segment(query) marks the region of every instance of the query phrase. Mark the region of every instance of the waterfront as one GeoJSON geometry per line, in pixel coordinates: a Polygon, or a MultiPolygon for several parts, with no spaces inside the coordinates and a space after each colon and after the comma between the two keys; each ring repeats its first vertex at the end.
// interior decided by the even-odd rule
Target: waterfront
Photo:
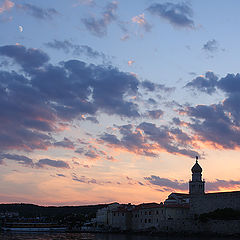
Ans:
{"type": "Polygon", "coordinates": [[[200,237],[202,238],[194,237],[184,237],[178,236],[174,237],[154,236],[140,235],[118,234],[105,234],[99,233],[97,234],[89,233],[38,233],[0,233],[0,239],[3,240],[198,240],[202,239],[209,240],[230,240],[237,239],[239,238],[235,238],[227,237],[228,238],[220,237],[200,237]]]}

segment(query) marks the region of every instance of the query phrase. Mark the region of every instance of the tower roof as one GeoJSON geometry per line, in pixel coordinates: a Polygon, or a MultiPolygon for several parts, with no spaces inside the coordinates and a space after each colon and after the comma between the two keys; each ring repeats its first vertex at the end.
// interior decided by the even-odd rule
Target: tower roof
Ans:
{"type": "Polygon", "coordinates": [[[198,158],[196,155],[196,162],[192,168],[192,170],[191,168],[192,173],[201,173],[202,171],[202,169],[198,162],[198,158]]]}

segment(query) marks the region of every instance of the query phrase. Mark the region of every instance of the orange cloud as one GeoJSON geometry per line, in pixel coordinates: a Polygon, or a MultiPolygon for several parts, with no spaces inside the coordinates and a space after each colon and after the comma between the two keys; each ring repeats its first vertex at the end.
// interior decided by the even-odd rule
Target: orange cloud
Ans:
{"type": "Polygon", "coordinates": [[[132,18],[132,22],[135,23],[144,28],[145,31],[150,31],[151,27],[151,25],[146,21],[144,13],[141,14],[137,16],[135,16],[132,18]]]}
{"type": "Polygon", "coordinates": [[[146,24],[146,22],[145,18],[144,13],[140,14],[139,16],[135,16],[132,18],[132,22],[142,25],[146,24]]]}
{"type": "Polygon", "coordinates": [[[128,63],[129,67],[130,66],[136,61],[130,60],[129,60],[128,63]]]}

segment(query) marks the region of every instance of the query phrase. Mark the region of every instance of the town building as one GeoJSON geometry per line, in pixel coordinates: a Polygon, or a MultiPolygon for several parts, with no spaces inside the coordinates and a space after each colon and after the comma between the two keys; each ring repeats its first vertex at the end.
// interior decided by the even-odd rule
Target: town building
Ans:
{"type": "Polygon", "coordinates": [[[161,204],[153,203],[144,203],[139,205],[138,205],[133,209],[132,222],[132,229],[137,231],[142,230],[157,228],[161,220],[163,220],[165,217],[165,213],[162,202],[161,204]]]}
{"type": "MultiPolygon", "coordinates": [[[[196,224],[195,219],[201,214],[211,212],[217,209],[231,208],[235,210],[240,210],[240,191],[230,192],[205,193],[205,182],[202,178],[202,169],[198,162],[198,157],[196,157],[196,161],[194,165],[191,169],[192,174],[192,178],[189,182],[189,193],[180,193],[172,192],[163,203],[144,203],[139,205],[123,204],[114,203],[105,208],[98,210],[96,218],[97,226],[100,227],[104,227],[105,229],[121,231],[170,231],[192,231],[199,232],[204,231],[207,229],[215,229],[217,231],[221,231],[217,224],[223,224],[223,222],[214,223],[207,225],[196,224]]],[[[225,232],[232,230],[232,228],[228,228],[225,232]]],[[[240,224],[240,221],[233,224],[240,224]]]]}
{"type": "Polygon", "coordinates": [[[112,219],[113,211],[117,209],[121,205],[118,203],[112,203],[106,207],[102,208],[97,211],[96,218],[94,221],[96,222],[96,226],[97,228],[101,228],[103,229],[107,228],[112,225],[112,219]]]}
{"type": "Polygon", "coordinates": [[[198,158],[196,156],[196,161],[195,165],[191,168],[192,174],[192,179],[189,183],[190,208],[191,214],[192,215],[198,215],[204,213],[211,212],[217,209],[231,208],[235,210],[240,210],[240,191],[226,192],[209,193],[205,193],[205,182],[202,178],[202,169],[198,162],[198,158]]]}

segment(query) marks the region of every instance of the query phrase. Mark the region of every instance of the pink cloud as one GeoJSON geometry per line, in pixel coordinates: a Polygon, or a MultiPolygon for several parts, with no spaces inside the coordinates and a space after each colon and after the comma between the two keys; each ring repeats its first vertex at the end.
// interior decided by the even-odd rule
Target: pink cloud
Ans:
{"type": "Polygon", "coordinates": [[[0,8],[0,13],[2,13],[8,10],[9,10],[14,7],[15,3],[10,1],[11,0],[5,0],[3,4],[0,8]]]}

